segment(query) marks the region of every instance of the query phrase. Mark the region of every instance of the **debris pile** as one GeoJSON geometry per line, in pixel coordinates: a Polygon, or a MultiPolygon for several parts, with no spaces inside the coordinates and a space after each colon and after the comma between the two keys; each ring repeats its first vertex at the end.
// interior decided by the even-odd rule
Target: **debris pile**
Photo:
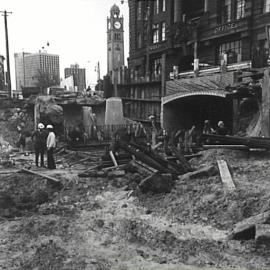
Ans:
{"type": "MultiPolygon", "coordinates": [[[[14,155],[16,171],[7,173],[4,169],[0,182],[0,249],[4,251],[0,261],[0,268],[7,269],[167,269],[183,266],[237,268],[264,268],[270,265],[269,231],[270,191],[268,176],[270,172],[269,156],[257,154],[243,155],[243,150],[232,150],[219,148],[202,151],[198,154],[189,157],[193,158],[188,162],[180,152],[171,148],[171,156],[132,142],[122,141],[113,147],[91,148],[75,147],[71,150],[63,146],[55,150],[57,170],[33,167],[30,161],[27,168],[19,166],[21,155],[14,155]],[[233,188],[228,184],[229,179],[233,184],[233,188]]],[[[33,153],[28,158],[34,160],[33,153]]]]}
{"type": "Polygon", "coordinates": [[[9,218],[15,216],[19,216],[27,214],[28,210],[29,212],[36,211],[38,206],[52,199],[53,195],[59,188],[50,184],[45,180],[40,177],[33,176],[22,173],[15,173],[1,178],[0,185],[0,216],[9,218]]]}

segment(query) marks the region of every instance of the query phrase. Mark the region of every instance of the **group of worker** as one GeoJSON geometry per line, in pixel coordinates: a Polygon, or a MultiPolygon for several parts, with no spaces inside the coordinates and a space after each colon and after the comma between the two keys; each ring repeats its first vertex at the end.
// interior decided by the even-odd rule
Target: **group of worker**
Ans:
{"type": "Polygon", "coordinates": [[[222,136],[228,135],[228,130],[225,126],[224,122],[223,121],[219,121],[217,125],[217,129],[216,130],[212,128],[209,120],[205,120],[204,123],[203,134],[211,134],[224,135],[222,136]]]}
{"type": "Polygon", "coordinates": [[[54,157],[54,150],[56,146],[56,139],[55,134],[53,131],[53,126],[51,125],[47,125],[45,130],[45,127],[43,123],[39,123],[37,127],[37,130],[33,133],[31,137],[34,142],[35,158],[35,164],[37,167],[40,165],[40,167],[45,167],[44,160],[44,155],[47,149],[47,168],[50,169],[55,169],[56,167],[54,157]],[[40,159],[40,164],[39,162],[39,157],[40,159]]]}

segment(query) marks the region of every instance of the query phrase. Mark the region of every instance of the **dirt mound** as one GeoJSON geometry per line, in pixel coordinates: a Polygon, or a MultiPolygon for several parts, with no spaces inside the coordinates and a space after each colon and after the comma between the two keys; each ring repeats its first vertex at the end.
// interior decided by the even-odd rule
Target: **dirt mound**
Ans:
{"type": "Polygon", "coordinates": [[[0,110],[0,136],[2,136],[3,140],[14,146],[18,140],[19,135],[18,131],[18,127],[21,127],[25,136],[30,136],[31,133],[34,129],[34,123],[33,116],[30,112],[25,109],[19,108],[13,108],[15,109],[10,109],[0,110]]]}
{"type": "Polygon", "coordinates": [[[57,105],[54,97],[52,96],[40,96],[36,98],[36,105],[38,109],[38,118],[51,122],[55,124],[59,124],[62,123],[63,119],[63,109],[61,106],[57,105]]]}
{"type": "MultiPolygon", "coordinates": [[[[257,162],[253,161],[240,163],[236,160],[231,163],[233,179],[237,188],[232,192],[227,192],[223,186],[219,175],[210,177],[202,177],[197,179],[177,181],[174,190],[169,194],[156,195],[146,194],[148,195],[138,194],[140,202],[150,211],[159,215],[164,215],[182,223],[191,223],[208,225],[212,225],[220,229],[229,229],[235,223],[251,216],[256,215],[269,209],[270,207],[270,192],[268,177],[270,172],[268,160],[257,162]]],[[[206,156],[214,162],[216,151],[207,151],[202,158],[202,162],[206,156]]],[[[224,157],[228,160],[228,156],[224,157]]]]}
{"type": "Polygon", "coordinates": [[[23,173],[18,173],[2,178],[0,182],[0,201],[2,202],[0,205],[0,216],[7,217],[18,216],[22,215],[26,211],[33,211],[37,210],[37,206],[49,201],[52,196],[58,189],[58,187],[53,186],[50,184],[43,178],[25,174],[23,173]]]}

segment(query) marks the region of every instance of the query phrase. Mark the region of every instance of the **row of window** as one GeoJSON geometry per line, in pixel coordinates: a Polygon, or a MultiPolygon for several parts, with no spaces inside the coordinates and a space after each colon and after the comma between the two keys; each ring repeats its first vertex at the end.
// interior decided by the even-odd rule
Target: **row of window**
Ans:
{"type": "MultiPolygon", "coordinates": [[[[167,40],[166,39],[166,23],[164,22],[160,23],[154,24],[152,26],[152,36],[151,34],[152,40],[150,41],[154,44],[167,40]]],[[[143,44],[143,35],[140,31],[137,35],[137,49],[138,49],[142,48],[143,44]]]]}
{"type": "MultiPolygon", "coordinates": [[[[114,37],[113,35],[115,41],[121,41],[122,40],[121,37],[121,33],[113,33],[114,37]]],[[[111,41],[111,32],[109,32],[108,35],[108,41],[111,41]]]]}
{"type": "MultiPolygon", "coordinates": [[[[246,16],[245,12],[246,2],[248,1],[244,0],[238,0],[235,2],[232,0],[222,0],[221,5],[221,21],[224,23],[229,22],[234,19],[236,19],[238,20],[245,17],[246,16]],[[234,15],[233,12],[233,3],[236,3],[234,15]]],[[[262,12],[265,13],[266,13],[270,12],[270,0],[263,0],[262,12]]]]}
{"type": "MultiPolygon", "coordinates": [[[[154,4],[153,5],[153,14],[156,15],[162,12],[166,12],[166,0],[153,0],[154,4]]],[[[137,0],[137,20],[147,19],[148,15],[149,15],[147,11],[144,15],[143,12],[143,5],[145,1],[141,0],[137,0]]],[[[145,10],[147,10],[146,8],[145,10]]]]}
{"type": "Polygon", "coordinates": [[[160,23],[159,25],[159,23],[155,24],[152,25],[152,42],[153,44],[157,43],[161,41],[165,41],[166,39],[166,23],[164,22],[160,23]]]}

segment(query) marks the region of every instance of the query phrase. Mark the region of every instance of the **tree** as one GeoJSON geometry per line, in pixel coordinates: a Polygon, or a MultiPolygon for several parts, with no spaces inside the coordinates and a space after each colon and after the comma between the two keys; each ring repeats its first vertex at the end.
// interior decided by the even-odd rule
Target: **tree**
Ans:
{"type": "Polygon", "coordinates": [[[59,85],[60,83],[60,82],[59,78],[57,74],[49,73],[48,71],[44,71],[39,69],[37,72],[36,78],[37,80],[37,87],[39,87],[43,90],[51,86],[59,85]]]}

